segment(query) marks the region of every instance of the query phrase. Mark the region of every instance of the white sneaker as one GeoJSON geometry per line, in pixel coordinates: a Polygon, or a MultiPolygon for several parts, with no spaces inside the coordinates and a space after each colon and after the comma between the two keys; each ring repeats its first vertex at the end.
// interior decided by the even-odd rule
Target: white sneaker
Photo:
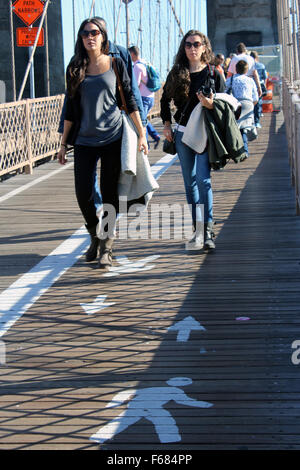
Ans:
{"type": "Polygon", "coordinates": [[[194,235],[191,240],[186,243],[185,245],[185,249],[188,251],[200,250],[202,249],[204,245],[204,241],[203,234],[199,234],[199,235],[194,234],[194,235]]]}

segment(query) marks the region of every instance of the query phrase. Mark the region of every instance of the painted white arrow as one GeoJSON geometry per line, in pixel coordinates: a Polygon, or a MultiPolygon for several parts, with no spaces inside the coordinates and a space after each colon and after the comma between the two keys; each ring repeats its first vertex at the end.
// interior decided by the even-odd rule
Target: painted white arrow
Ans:
{"type": "Polygon", "coordinates": [[[177,341],[180,342],[184,342],[188,341],[191,331],[192,330],[200,330],[205,331],[206,329],[197,321],[191,316],[188,316],[183,320],[176,323],[168,328],[168,330],[178,330],[177,341]]]}
{"type": "Polygon", "coordinates": [[[90,315],[98,312],[99,311],[103,310],[103,309],[115,304],[115,302],[111,303],[104,303],[107,296],[105,295],[99,295],[92,303],[80,304],[87,314],[90,315]]]}
{"type": "Polygon", "coordinates": [[[120,274],[131,273],[142,271],[146,271],[154,268],[156,266],[153,264],[147,264],[153,261],[160,257],[160,255],[153,255],[144,258],[138,261],[131,262],[126,256],[115,257],[120,266],[114,266],[110,268],[109,272],[104,273],[103,276],[106,277],[119,276],[120,274]]]}

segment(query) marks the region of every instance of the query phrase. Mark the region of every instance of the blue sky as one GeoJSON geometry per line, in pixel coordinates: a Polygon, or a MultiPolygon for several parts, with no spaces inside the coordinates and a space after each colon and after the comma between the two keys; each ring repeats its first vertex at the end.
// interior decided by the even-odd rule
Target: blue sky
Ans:
{"type": "MultiPolygon", "coordinates": [[[[179,34],[179,29],[167,0],[132,0],[129,6],[129,18],[130,45],[138,44],[142,51],[142,56],[147,60],[152,62],[160,72],[163,79],[173,62],[173,58],[178,48],[180,39],[179,34]],[[138,33],[140,22],[140,10],[142,6],[143,12],[141,25],[142,33],[138,33]]],[[[74,51],[74,22],[76,35],[81,22],[89,16],[92,0],[61,0],[62,10],[65,66],[67,65],[74,51]],[[73,3],[74,5],[74,16],[73,13],[73,3]]],[[[119,20],[116,37],[116,43],[126,47],[126,36],[125,5],[119,0],[95,0],[95,15],[104,17],[108,24],[109,39],[114,41],[115,31],[119,12],[119,20]]],[[[182,29],[185,34],[191,28],[207,33],[206,0],[172,0],[177,15],[181,20],[182,29]]]]}

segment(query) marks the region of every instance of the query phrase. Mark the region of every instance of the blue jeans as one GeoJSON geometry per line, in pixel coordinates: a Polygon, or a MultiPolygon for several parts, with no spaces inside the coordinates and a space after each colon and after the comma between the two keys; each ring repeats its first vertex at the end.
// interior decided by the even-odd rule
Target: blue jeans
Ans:
{"type": "Polygon", "coordinates": [[[100,210],[103,204],[102,198],[99,185],[97,173],[95,170],[94,179],[94,191],[93,189],[94,202],[96,209],[97,213],[100,210]]]}
{"type": "Polygon", "coordinates": [[[193,223],[196,227],[196,221],[203,221],[200,210],[200,208],[197,208],[197,204],[204,204],[204,223],[213,222],[213,197],[210,174],[210,167],[208,153],[197,154],[196,152],[182,142],[183,133],[178,131],[176,135],[176,148],[181,165],[187,201],[192,207],[192,215],[193,223]]]}
{"type": "Polygon", "coordinates": [[[260,118],[262,113],[262,97],[259,97],[257,104],[254,107],[254,120],[255,124],[258,124],[260,122],[260,118]]]}
{"type": "Polygon", "coordinates": [[[248,144],[248,139],[246,134],[243,129],[240,129],[240,133],[241,132],[244,144],[244,147],[245,151],[249,157],[248,144]]]}
{"type": "MultiPolygon", "coordinates": [[[[152,97],[146,97],[142,96],[142,101],[144,108],[144,112],[146,116],[147,116],[154,104],[154,98],[152,97]]],[[[146,129],[146,137],[148,142],[148,138],[149,134],[155,141],[160,137],[159,135],[150,122],[148,121],[146,129]]]]}

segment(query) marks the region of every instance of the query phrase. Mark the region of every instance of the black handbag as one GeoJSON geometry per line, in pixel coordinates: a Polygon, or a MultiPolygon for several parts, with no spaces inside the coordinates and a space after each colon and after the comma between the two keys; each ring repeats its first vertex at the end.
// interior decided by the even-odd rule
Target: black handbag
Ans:
{"type": "Polygon", "coordinates": [[[177,153],[176,149],[175,138],[176,133],[172,132],[172,140],[170,141],[166,139],[164,140],[163,145],[163,152],[167,154],[175,155],[177,153]]]}

